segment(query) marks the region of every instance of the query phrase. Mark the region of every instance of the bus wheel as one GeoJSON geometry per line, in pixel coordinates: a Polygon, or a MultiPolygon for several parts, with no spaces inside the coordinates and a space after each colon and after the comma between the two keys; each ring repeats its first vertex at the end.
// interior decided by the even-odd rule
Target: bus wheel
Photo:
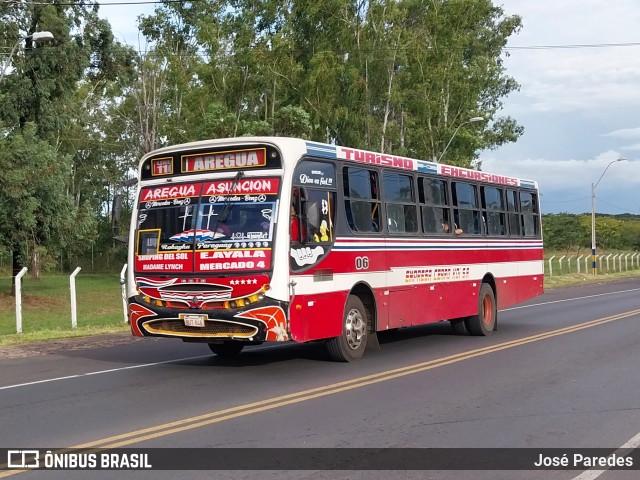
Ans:
{"type": "Polygon", "coordinates": [[[241,342],[235,341],[226,341],[222,343],[208,343],[209,347],[213,353],[219,356],[224,357],[232,357],[237,355],[241,352],[245,345],[241,342]]]}
{"type": "Polygon", "coordinates": [[[335,361],[350,362],[361,358],[366,347],[368,330],[367,315],[363,304],[359,297],[354,295],[350,295],[347,300],[344,313],[343,322],[343,331],[340,336],[330,339],[327,343],[328,350],[331,358],[335,361]]]}
{"type": "Polygon", "coordinates": [[[497,309],[494,291],[488,283],[482,283],[479,293],[478,306],[478,314],[467,318],[466,323],[471,335],[480,336],[486,336],[491,334],[496,327],[497,309]]]}

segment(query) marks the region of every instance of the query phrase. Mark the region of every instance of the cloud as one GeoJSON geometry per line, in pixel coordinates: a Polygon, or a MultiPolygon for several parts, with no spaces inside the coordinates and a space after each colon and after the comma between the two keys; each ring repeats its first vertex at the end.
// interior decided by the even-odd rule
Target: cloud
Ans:
{"type": "Polygon", "coordinates": [[[633,139],[640,138],[640,127],[636,128],[629,128],[616,130],[608,133],[603,134],[602,136],[611,137],[621,138],[626,139],[633,139]]]}
{"type": "Polygon", "coordinates": [[[521,94],[513,97],[515,111],[535,110],[541,112],[585,112],[597,109],[606,109],[619,106],[640,107],[640,64],[632,60],[640,53],[640,46],[604,46],[608,44],[632,44],[639,40],[635,34],[640,18],[640,10],[635,0],[620,0],[613,2],[598,0],[574,0],[554,1],[552,8],[549,1],[521,2],[504,0],[506,13],[520,15],[523,20],[522,33],[510,39],[508,47],[577,46],[573,48],[511,49],[505,63],[508,74],[514,77],[521,85],[521,94]]]}
{"type": "MultiPolygon", "coordinates": [[[[625,158],[619,152],[611,150],[603,153],[592,159],[554,159],[530,158],[518,160],[500,159],[488,155],[482,158],[482,167],[484,171],[538,181],[540,187],[568,189],[582,188],[597,180],[610,163],[619,158],[625,158]]],[[[640,176],[637,175],[638,165],[635,161],[628,160],[611,166],[607,171],[607,179],[620,185],[640,187],[640,176]]]]}
{"type": "Polygon", "coordinates": [[[514,160],[493,157],[489,155],[482,158],[482,170],[489,172],[537,181],[544,200],[543,213],[568,211],[579,212],[590,211],[590,194],[591,184],[599,181],[597,189],[597,197],[609,203],[600,206],[599,211],[613,213],[628,211],[637,212],[640,201],[636,192],[640,189],[640,176],[637,175],[638,163],[631,160],[609,164],[622,156],[618,151],[608,150],[591,159],[555,159],[533,158],[514,160]]]}

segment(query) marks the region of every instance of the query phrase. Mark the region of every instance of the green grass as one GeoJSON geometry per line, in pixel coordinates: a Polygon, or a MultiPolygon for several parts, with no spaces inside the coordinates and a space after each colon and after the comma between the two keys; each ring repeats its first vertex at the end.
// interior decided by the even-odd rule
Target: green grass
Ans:
{"type": "Polygon", "coordinates": [[[595,275],[591,273],[574,273],[562,275],[545,276],[545,290],[569,286],[598,283],[628,278],[640,277],[640,269],[626,271],[607,273],[599,273],[595,275]]]}
{"type": "Polygon", "coordinates": [[[39,280],[34,280],[27,276],[23,277],[22,302],[22,334],[16,334],[15,298],[10,295],[11,277],[6,276],[0,277],[0,345],[30,340],[41,340],[45,338],[58,338],[116,331],[124,331],[128,328],[124,322],[121,292],[118,275],[85,275],[81,272],[76,278],[77,318],[77,329],[71,329],[71,309],[69,275],[45,275],[39,280]]]}

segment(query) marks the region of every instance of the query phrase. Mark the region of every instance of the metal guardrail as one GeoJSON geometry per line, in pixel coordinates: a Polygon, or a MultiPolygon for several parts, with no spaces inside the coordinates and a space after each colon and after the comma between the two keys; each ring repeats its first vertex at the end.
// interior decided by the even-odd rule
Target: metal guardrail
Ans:
{"type": "MultiPolygon", "coordinates": [[[[591,255],[586,255],[555,255],[545,260],[545,275],[552,276],[557,276],[575,273],[590,273],[591,255]]],[[[597,273],[612,273],[640,269],[640,252],[625,252],[616,254],[598,255],[597,262],[597,273]]]]}

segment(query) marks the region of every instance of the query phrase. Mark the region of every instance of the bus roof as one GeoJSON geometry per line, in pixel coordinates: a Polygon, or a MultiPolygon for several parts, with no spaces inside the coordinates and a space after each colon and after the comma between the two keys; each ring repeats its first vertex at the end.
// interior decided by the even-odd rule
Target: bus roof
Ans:
{"type": "Polygon", "coordinates": [[[215,139],[192,142],[164,147],[148,153],[141,159],[141,164],[147,159],[155,156],[183,150],[195,150],[232,145],[253,144],[271,144],[286,152],[292,150],[306,153],[313,156],[334,159],[342,159],[360,163],[391,167],[443,176],[453,178],[466,179],[511,186],[518,186],[526,188],[537,189],[538,185],[536,181],[454,166],[390,154],[374,152],[348,147],[305,140],[298,138],[262,136],[258,137],[240,137],[215,139]]]}

